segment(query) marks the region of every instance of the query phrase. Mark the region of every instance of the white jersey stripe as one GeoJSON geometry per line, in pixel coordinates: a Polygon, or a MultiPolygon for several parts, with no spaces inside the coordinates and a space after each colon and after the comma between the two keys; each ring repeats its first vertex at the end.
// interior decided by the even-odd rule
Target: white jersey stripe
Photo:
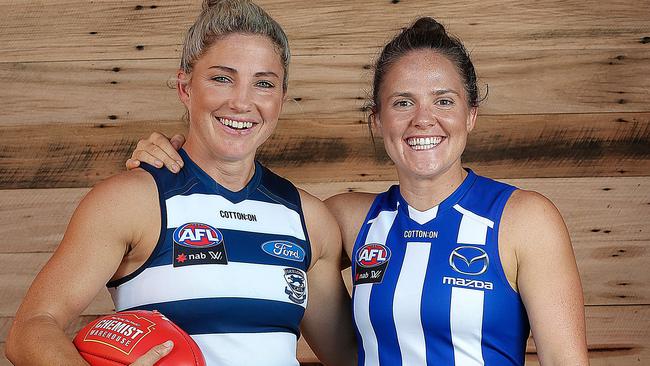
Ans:
{"type": "Polygon", "coordinates": [[[280,204],[251,200],[247,200],[237,203],[232,203],[222,196],[202,194],[194,194],[186,196],[175,196],[166,200],[167,210],[167,228],[175,228],[187,223],[196,222],[207,224],[217,228],[270,234],[275,234],[292,236],[300,240],[305,240],[302,224],[299,213],[280,204]],[[220,211],[225,213],[232,212],[255,215],[255,221],[233,219],[221,216],[220,211]],[[219,211],[215,210],[218,206],[219,211]]]}
{"type": "MultiPolygon", "coordinates": [[[[370,320],[369,307],[372,284],[355,285],[355,297],[353,305],[353,310],[358,329],[361,336],[365,356],[364,361],[364,366],[372,366],[379,365],[379,352],[376,334],[370,320]]],[[[365,244],[375,243],[386,244],[387,238],[398,212],[397,210],[394,211],[382,211],[375,218],[367,222],[371,225],[366,238],[365,244]]]]}
{"type": "MultiPolygon", "coordinates": [[[[284,291],[287,285],[284,275],[284,266],[230,262],[226,265],[218,264],[207,264],[174,268],[170,265],[151,267],[147,268],[135,278],[115,288],[108,288],[112,295],[119,290],[119,296],[112,296],[117,310],[121,310],[149,304],[193,299],[235,297],[271,300],[292,303],[288,296],[284,291]],[[160,286],[149,286],[155,280],[160,286]],[[249,279],[256,278],[255,282],[249,279]],[[169,287],[174,285],[173,290],[169,287]]],[[[307,301],[299,305],[306,308],[307,301]]]]}
{"type": "Polygon", "coordinates": [[[353,308],[356,325],[361,335],[361,338],[365,355],[364,366],[372,366],[379,365],[377,338],[371,323],[369,310],[370,297],[372,286],[372,284],[366,284],[355,285],[354,292],[353,308]]]}
{"type": "Polygon", "coordinates": [[[425,242],[408,242],[402,266],[401,272],[396,285],[393,303],[393,314],[397,337],[401,352],[402,365],[426,365],[426,345],[421,316],[421,306],[423,289],[431,247],[431,243],[425,242]]]}
{"type": "Polygon", "coordinates": [[[245,362],[240,364],[253,365],[276,366],[298,366],[296,359],[296,335],[292,333],[283,333],[276,332],[272,333],[231,333],[195,335],[191,336],[199,346],[208,365],[232,365],[234,360],[242,360],[242,354],[245,354],[245,362]]]}
{"type": "Polygon", "coordinates": [[[484,304],[484,291],[454,287],[451,296],[450,321],[451,332],[454,354],[455,366],[483,366],[484,362],[482,352],[482,331],[484,304]]]}
{"type": "Polygon", "coordinates": [[[458,232],[457,243],[462,244],[486,245],[488,227],[493,229],[494,223],[490,220],[475,214],[474,213],[463,208],[458,204],[453,207],[458,211],[463,214],[458,232]]]}

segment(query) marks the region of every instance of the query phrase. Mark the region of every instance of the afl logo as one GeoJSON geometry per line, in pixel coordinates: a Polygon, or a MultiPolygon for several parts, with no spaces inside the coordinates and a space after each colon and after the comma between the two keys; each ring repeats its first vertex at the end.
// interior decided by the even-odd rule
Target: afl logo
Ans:
{"type": "Polygon", "coordinates": [[[368,268],[369,267],[376,267],[388,262],[391,254],[389,248],[381,244],[366,244],[357,252],[357,256],[356,261],[360,266],[368,268]]]}
{"type": "Polygon", "coordinates": [[[207,248],[217,246],[223,242],[223,236],[221,232],[207,224],[199,223],[187,223],[177,228],[173,234],[173,240],[180,245],[191,248],[207,248]]]}
{"type": "Polygon", "coordinates": [[[489,264],[489,258],[486,252],[481,248],[470,246],[462,246],[454,249],[449,258],[449,264],[456,272],[467,275],[481,275],[487,271],[489,264]]]}

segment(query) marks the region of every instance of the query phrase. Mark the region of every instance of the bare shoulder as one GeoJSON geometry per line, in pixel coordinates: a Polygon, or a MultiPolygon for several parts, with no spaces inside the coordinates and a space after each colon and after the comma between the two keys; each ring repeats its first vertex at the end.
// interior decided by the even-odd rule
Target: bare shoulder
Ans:
{"type": "Polygon", "coordinates": [[[136,169],[110,177],[95,185],[80,203],[74,215],[81,217],[83,222],[94,223],[98,227],[106,227],[122,234],[122,239],[128,243],[138,243],[147,227],[152,226],[159,220],[158,209],[158,195],[156,185],[152,176],[142,169],[136,169]]]}
{"type": "Polygon", "coordinates": [[[377,195],[373,193],[355,192],[344,193],[333,196],[324,201],[336,219],[342,235],[343,245],[349,257],[357,235],[362,226],[366,215],[377,195]]]}
{"type": "Polygon", "coordinates": [[[545,250],[562,247],[570,246],[568,231],[560,212],[550,200],[538,192],[523,190],[516,190],[509,199],[504,210],[501,226],[501,230],[507,245],[511,246],[517,253],[545,250]]]}
{"type": "Polygon", "coordinates": [[[564,223],[559,211],[553,203],[547,198],[538,192],[518,189],[514,191],[507,203],[504,212],[504,218],[512,225],[530,227],[538,225],[564,223]]]}
{"type": "Polygon", "coordinates": [[[328,208],[320,199],[299,188],[304,217],[312,248],[312,267],[319,258],[334,258],[338,262],[341,250],[341,238],[338,226],[334,217],[328,208]]]}
{"type": "Polygon", "coordinates": [[[97,196],[97,199],[103,198],[110,199],[115,199],[119,201],[131,201],[135,203],[144,195],[156,193],[156,186],[152,176],[148,173],[140,168],[136,168],[110,177],[94,186],[87,196],[97,196]]]}

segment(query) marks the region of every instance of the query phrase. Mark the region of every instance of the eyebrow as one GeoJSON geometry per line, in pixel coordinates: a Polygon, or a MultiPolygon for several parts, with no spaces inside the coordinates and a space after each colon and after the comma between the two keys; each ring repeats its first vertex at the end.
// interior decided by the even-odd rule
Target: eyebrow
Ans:
{"type": "MultiPolygon", "coordinates": [[[[209,69],[217,69],[233,74],[237,74],[237,69],[231,67],[219,65],[213,65],[215,66],[210,66],[209,69]]],[[[280,78],[275,72],[271,71],[263,71],[259,72],[255,72],[254,77],[275,77],[279,79],[280,78]]]]}
{"type": "MultiPolygon", "coordinates": [[[[441,95],[449,93],[455,94],[460,96],[460,94],[454,90],[452,89],[437,89],[432,91],[432,94],[437,95],[441,95]]],[[[389,98],[398,97],[406,97],[410,98],[413,97],[413,93],[407,92],[395,92],[389,96],[389,98]]]]}

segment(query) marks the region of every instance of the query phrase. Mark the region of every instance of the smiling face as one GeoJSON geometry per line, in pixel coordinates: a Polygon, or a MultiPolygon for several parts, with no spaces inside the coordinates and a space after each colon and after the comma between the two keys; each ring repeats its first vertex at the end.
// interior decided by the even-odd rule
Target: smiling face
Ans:
{"type": "Polygon", "coordinates": [[[253,158],[258,147],[268,139],[276,127],[284,97],[282,84],[284,75],[282,63],[274,44],[266,36],[241,34],[231,34],[215,41],[196,62],[190,76],[182,71],[178,72],[178,92],[181,100],[188,110],[190,123],[187,147],[224,161],[239,161],[253,158]]]}
{"type": "Polygon", "coordinates": [[[462,174],[460,157],[465,148],[468,134],[474,127],[477,109],[469,107],[462,79],[452,62],[444,56],[430,49],[421,49],[409,52],[397,60],[386,73],[379,90],[379,106],[374,116],[375,127],[382,136],[387,153],[395,163],[400,179],[417,178],[436,178],[450,171],[457,174],[462,174]]]}

